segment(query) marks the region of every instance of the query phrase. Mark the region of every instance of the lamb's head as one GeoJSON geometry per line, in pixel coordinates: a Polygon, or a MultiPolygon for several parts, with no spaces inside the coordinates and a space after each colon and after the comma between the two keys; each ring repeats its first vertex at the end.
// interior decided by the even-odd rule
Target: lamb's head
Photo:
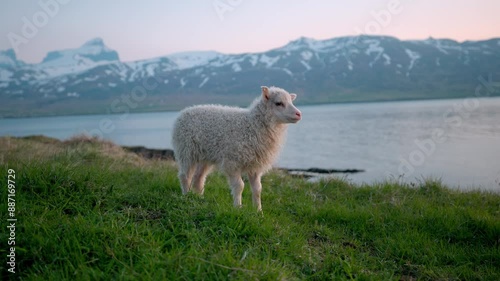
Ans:
{"type": "Polygon", "coordinates": [[[283,89],[276,87],[270,87],[262,86],[262,97],[261,102],[263,102],[266,106],[267,111],[271,114],[277,122],[282,123],[296,123],[301,120],[302,115],[300,111],[293,105],[293,101],[298,96],[295,94],[291,94],[283,89]]]}

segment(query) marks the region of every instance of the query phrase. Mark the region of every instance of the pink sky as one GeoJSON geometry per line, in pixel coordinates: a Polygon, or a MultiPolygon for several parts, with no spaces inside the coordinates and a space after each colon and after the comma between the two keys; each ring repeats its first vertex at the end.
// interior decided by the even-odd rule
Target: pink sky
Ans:
{"type": "Polygon", "coordinates": [[[33,21],[35,16],[45,11],[40,3],[52,3],[52,14],[44,25],[39,28],[34,36],[15,48],[19,58],[32,63],[41,61],[48,51],[76,47],[95,37],[101,37],[109,47],[118,51],[123,62],[161,56],[175,52],[193,50],[213,50],[225,53],[235,53],[264,51],[281,46],[302,36],[318,39],[324,39],[361,33],[393,36],[403,39],[448,38],[460,41],[487,39],[500,36],[500,1],[494,0],[355,0],[351,1],[253,0],[229,0],[141,1],[69,1],[66,5],[58,2],[63,0],[48,0],[34,1],[0,1],[0,51],[13,47],[8,34],[16,34],[22,36],[23,18],[33,21]]]}

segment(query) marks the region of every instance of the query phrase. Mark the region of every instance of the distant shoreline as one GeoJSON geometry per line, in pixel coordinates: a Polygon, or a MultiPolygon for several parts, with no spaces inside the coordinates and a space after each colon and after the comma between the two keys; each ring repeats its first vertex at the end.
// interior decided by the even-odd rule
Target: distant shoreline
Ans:
{"type": "MultiPolygon", "coordinates": [[[[275,169],[286,172],[290,176],[302,178],[314,178],[337,174],[352,174],[366,172],[362,169],[329,169],[312,167],[307,169],[293,168],[275,167],[275,169]]],[[[131,152],[145,159],[150,160],[175,161],[174,152],[172,149],[158,149],[148,148],[144,146],[123,146],[122,144],[121,148],[128,152],[131,152]]],[[[58,139],[41,135],[30,135],[32,136],[18,137],[12,137],[17,139],[34,140],[46,143],[58,143],[65,142],[58,139]]],[[[85,137],[81,138],[77,136],[81,141],[85,139],[85,137]]],[[[94,139],[92,138],[88,138],[89,141],[94,139]]]]}
{"type": "MultiPolygon", "coordinates": [[[[362,169],[335,169],[313,168],[304,169],[276,167],[276,169],[283,171],[290,175],[295,177],[308,178],[314,178],[318,177],[331,175],[336,174],[352,174],[366,172],[362,169]]],[[[123,146],[121,147],[127,151],[132,152],[146,159],[154,159],[170,161],[175,161],[174,152],[170,149],[153,149],[147,148],[143,146],[123,146]]]]}
{"type": "MultiPolygon", "coordinates": [[[[446,98],[448,97],[425,98],[412,98],[404,99],[406,98],[396,99],[380,99],[360,101],[352,100],[354,101],[310,102],[298,102],[296,106],[313,106],[330,105],[339,104],[343,105],[348,104],[360,104],[367,103],[365,104],[378,103],[405,102],[424,101],[451,100],[459,100],[473,97],[471,96],[463,96],[461,97],[454,97],[446,98]]],[[[56,113],[40,114],[30,115],[26,114],[14,115],[6,115],[4,116],[0,115],[0,120],[5,119],[17,119],[40,118],[60,117],[77,116],[107,115],[120,115],[124,114],[123,112],[117,113],[109,113],[98,111],[94,112],[56,113]]],[[[154,110],[148,110],[147,108],[131,109],[128,114],[153,113],[172,112],[177,112],[183,109],[184,107],[176,109],[154,110]]],[[[475,97],[473,98],[483,99],[500,98],[500,96],[492,96],[486,97],[475,97]]],[[[227,105],[234,106],[245,107],[245,105],[231,104],[227,105]]],[[[218,105],[220,103],[214,102],[218,105]]],[[[195,105],[196,103],[191,104],[195,105]]]]}

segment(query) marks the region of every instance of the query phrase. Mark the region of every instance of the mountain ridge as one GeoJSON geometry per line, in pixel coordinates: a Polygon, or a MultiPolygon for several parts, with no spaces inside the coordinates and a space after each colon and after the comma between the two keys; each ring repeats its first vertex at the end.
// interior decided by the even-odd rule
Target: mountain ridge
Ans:
{"type": "MultiPolygon", "coordinates": [[[[146,96],[139,106],[130,109],[154,110],[177,109],[186,105],[204,102],[245,103],[255,96],[260,85],[276,85],[301,94],[301,101],[308,103],[461,97],[473,94],[479,76],[490,75],[497,77],[500,73],[500,38],[460,42],[449,39],[402,40],[389,36],[377,36],[360,35],[317,40],[305,37],[301,37],[282,46],[262,52],[233,54],[226,54],[215,51],[193,51],[176,53],[155,58],[125,62],[120,60],[118,52],[107,47],[101,38],[93,38],[77,48],[49,52],[44,60],[37,64],[27,64],[18,59],[12,50],[0,51],[0,101],[6,105],[19,105],[27,110],[37,108],[49,112],[66,107],[71,111],[72,105],[84,101],[89,107],[102,108],[109,107],[110,102],[124,95],[132,95],[135,89],[141,89],[146,96]]],[[[0,108],[0,116],[10,116],[8,108],[0,108]]]]}

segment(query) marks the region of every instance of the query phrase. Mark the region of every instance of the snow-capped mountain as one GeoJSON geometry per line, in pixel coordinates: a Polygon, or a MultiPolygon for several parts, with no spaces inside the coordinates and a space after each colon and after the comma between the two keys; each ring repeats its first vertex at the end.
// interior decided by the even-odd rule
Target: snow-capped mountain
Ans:
{"type": "Polygon", "coordinates": [[[114,99],[141,89],[146,95],[143,106],[163,104],[160,108],[172,108],[213,99],[246,100],[258,94],[260,85],[276,85],[301,94],[301,101],[312,102],[349,101],[472,96],[481,76],[500,80],[500,39],[459,42],[443,39],[433,39],[404,41],[385,36],[356,36],[318,40],[302,37],[284,46],[260,53],[224,54],[212,51],[186,52],[132,62],[121,62],[117,52],[108,48],[100,38],[94,39],[75,49],[49,52],[40,64],[27,64],[18,60],[12,50],[0,51],[0,114],[9,115],[9,104],[30,104],[50,108],[83,101],[90,105],[97,104],[107,106],[114,99]]]}
{"type": "Polygon", "coordinates": [[[17,59],[16,55],[13,49],[9,49],[5,51],[0,51],[0,69],[13,69],[18,68],[24,66],[24,62],[21,61],[17,59]]]}
{"type": "Polygon", "coordinates": [[[96,38],[87,42],[77,49],[71,49],[59,51],[50,51],[40,64],[34,65],[34,69],[45,72],[47,74],[47,78],[53,78],[62,75],[84,71],[93,68],[98,65],[105,64],[116,61],[119,61],[119,57],[117,52],[106,47],[101,38],[96,38]]]}

